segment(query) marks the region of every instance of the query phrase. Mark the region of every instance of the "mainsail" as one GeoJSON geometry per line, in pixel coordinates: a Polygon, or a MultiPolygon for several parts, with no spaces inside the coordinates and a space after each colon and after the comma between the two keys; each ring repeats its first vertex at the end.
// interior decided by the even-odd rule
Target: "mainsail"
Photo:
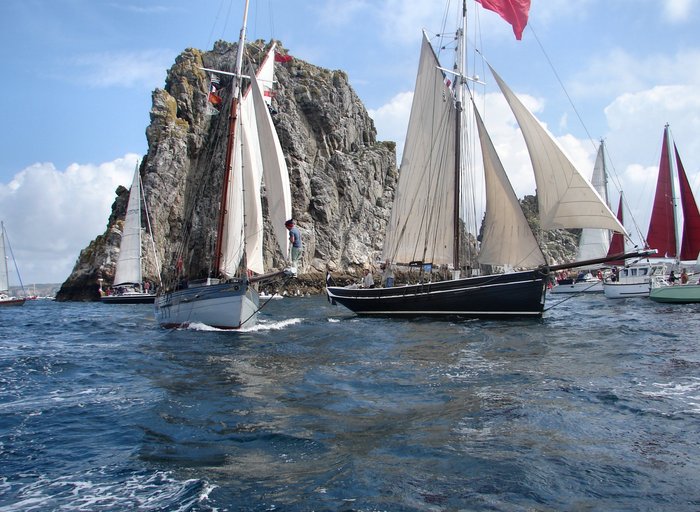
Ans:
{"type": "Polygon", "coordinates": [[[424,31],[417,76],[407,135],[400,168],[400,176],[384,244],[383,259],[399,263],[408,263],[414,261],[424,261],[439,265],[453,263],[454,229],[453,206],[455,190],[455,133],[456,111],[451,91],[439,66],[439,62],[424,31]]]}
{"type": "MultiPolygon", "coordinates": [[[[608,252],[610,244],[610,231],[606,229],[584,228],[581,233],[576,258],[577,261],[599,258],[605,256],[608,252]]],[[[607,189],[607,175],[605,163],[605,158],[604,143],[601,141],[598,151],[591,180],[591,184],[609,207],[609,203],[607,189]]]]}
{"type": "Polygon", "coordinates": [[[114,286],[129,284],[141,284],[142,280],[141,221],[141,190],[138,163],[132,181],[120,245],[120,251],[116,265],[114,281],[114,286]]]}

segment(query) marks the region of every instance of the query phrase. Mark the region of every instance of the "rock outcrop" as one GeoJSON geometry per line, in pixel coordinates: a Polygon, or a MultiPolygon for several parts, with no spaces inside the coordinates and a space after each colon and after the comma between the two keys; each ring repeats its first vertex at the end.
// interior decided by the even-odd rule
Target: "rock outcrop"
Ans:
{"type": "MultiPolygon", "coordinates": [[[[293,214],[305,240],[301,272],[321,283],[327,269],[339,272],[350,271],[374,260],[381,250],[382,237],[389,215],[397,177],[395,143],[377,141],[375,125],[342,71],[323,69],[297,59],[276,65],[275,110],[274,120],[289,168],[293,202],[293,214]]],[[[211,255],[214,243],[227,130],[228,106],[215,116],[208,101],[209,75],[201,67],[232,71],[237,45],[219,41],[210,52],[186,49],[167,73],[165,88],[152,93],[151,123],[146,130],[148,152],[143,159],[140,170],[157,253],[166,273],[171,272],[180,256],[177,250],[185,240],[184,262],[192,277],[205,276],[212,271],[211,255]]],[[[120,187],[106,231],[82,251],[73,271],[57,295],[57,300],[96,300],[99,296],[99,279],[109,285],[112,281],[128,192],[120,187]]],[[[143,240],[145,265],[144,278],[157,282],[155,259],[150,249],[151,241],[148,233],[143,240]]],[[[265,263],[272,268],[281,266],[281,255],[274,252],[272,240],[266,240],[265,263]]],[[[247,45],[253,60],[259,62],[267,48],[262,41],[247,45]]],[[[224,106],[229,104],[228,77],[222,76],[220,88],[223,92],[224,106]]]]}

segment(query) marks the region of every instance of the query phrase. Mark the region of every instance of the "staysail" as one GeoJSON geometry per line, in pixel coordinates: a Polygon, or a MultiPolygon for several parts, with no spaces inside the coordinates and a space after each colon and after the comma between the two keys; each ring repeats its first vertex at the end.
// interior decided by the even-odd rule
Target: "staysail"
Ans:
{"type": "Polygon", "coordinates": [[[114,286],[129,284],[141,284],[142,280],[141,241],[141,191],[139,170],[137,165],[135,170],[129,195],[126,216],[122,232],[120,251],[116,265],[114,281],[114,286]]]}
{"type": "Polygon", "coordinates": [[[417,77],[405,145],[399,172],[399,181],[384,244],[383,259],[399,263],[408,263],[414,261],[424,261],[439,265],[453,263],[454,229],[453,207],[455,190],[455,135],[456,112],[451,91],[439,66],[439,62],[424,31],[417,77]]]}
{"type": "Polygon", "coordinates": [[[478,259],[481,264],[508,265],[515,268],[522,267],[536,267],[545,263],[545,258],[522,211],[520,204],[485,127],[476,106],[472,103],[481,145],[487,195],[484,227],[482,234],[482,242],[478,259]]]}

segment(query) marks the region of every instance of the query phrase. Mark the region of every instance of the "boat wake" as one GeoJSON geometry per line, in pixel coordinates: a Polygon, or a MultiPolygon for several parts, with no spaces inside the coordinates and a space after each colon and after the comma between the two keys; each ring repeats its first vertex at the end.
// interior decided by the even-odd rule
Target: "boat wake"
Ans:
{"type": "Polygon", "coordinates": [[[257,324],[249,327],[245,326],[237,330],[223,329],[210,326],[202,323],[196,322],[190,324],[185,328],[188,330],[222,332],[244,332],[248,333],[253,332],[261,332],[277,330],[281,330],[293,325],[301,323],[303,319],[301,318],[292,318],[279,321],[273,321],[259,320],[257,324]]]}

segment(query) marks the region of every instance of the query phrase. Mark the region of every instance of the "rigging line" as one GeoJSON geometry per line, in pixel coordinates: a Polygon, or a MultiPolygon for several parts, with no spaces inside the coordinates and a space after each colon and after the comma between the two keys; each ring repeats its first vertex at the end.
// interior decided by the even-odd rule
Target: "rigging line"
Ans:
{"type": "MultiPolygon", "coordinates": [[[[239,328],[249,321],[269,303],[279,292],[275,292],[275,293],[254,311],[251,315],[242,322],[241,322],[239,328]]],[[[294,277],[290,276],[283,281],[282,286],[286,286],[286,284],[294,277]]]]}
{"type": "Polygon", "coordinates": [[[581,116],[575,106],[567,90],[557,72],[549,56],[545,50],[536,33],[532,24],[533,23],[528,23],[528,27],[533,34],[552,71],[555,77],[559,83],[564,93],[583,128],[587,135],[589,140],[595,149],[595,143],[586,126],[581,116]]]}

